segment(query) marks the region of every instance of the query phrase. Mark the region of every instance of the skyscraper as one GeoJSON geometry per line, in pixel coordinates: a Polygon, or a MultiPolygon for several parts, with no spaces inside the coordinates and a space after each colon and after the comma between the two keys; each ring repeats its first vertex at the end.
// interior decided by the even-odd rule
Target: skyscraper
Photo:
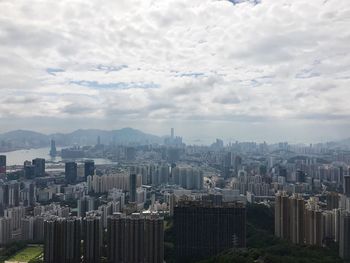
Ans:
{"type": "Polygon", "coordinates": [[[84,171],[85,179],[90,175],[94,175],[95,173],[95,165],[93,160],[87,160],[86,162],[85,160],[84,167],[84,171]]]}
{"type": "Polygon", "coordinates": [[[32,160],[32,163],[35,167],[35,177],[41,177],[45,176],[45,159],[39,158],[37,158],[32,160]]]}
{"type": "Polygon", "coordinates": [[[34,179],[36,175],[36,169],[34,165],[32,165],[30,161],[25,161],[24,164],[24,177],[27,179],[34,179]]]}
{"type": "Polygon", "coordinates": [[[137,177],[136,173],[132,172],[133,173],[130,173],[129,191],[130,195],[129,201],[132,202],[136,202],[136,191],[137,181],[137,177]]]}
{"type": "Polygon", "coordinates": [[[0,174],[5,174],[6,172],[6,156],[4,155],[0,155],[0,174]]]}
{"type": "Polygon", "coordinates": [[[66,162],[65,165],[65,178],[68,184],[74,184],[76,182],[77,176],[77,163],[75,162],[66,162]]]}
{"type": "Polygon", "coordinates": [[[83,226],[84,246],[84,263],[96,263],[100,262],[102,244],[103,238],[102,240],[103,231],[101,217],[97,214],[90,214],[84,218],[83,222],[83,226]]]}
{"type": "Polygon", "coordinates": [[[175,241],[176,257],[177,262],[190,262],[215,255],[227,249],[237,247],[245,247],[246,243],[246,213],[245,206],[241,203],[236,202],[224,203],[220,205],[213,205],[212,202],[198,201],[180,201],[174,209],[174,224],[176,243],[175,241]]]}
{"type": "Polygon", "coordinates": [[[49,153],[51,157],[55,157],[57,155],[57,151],[56,147],[55,140],[53,140],[52,138],[51,143],[50,153],[49,153]]]}
{"type": "Polygon", "coordinates": [[[81,219],[76,217],[64,218],[54,217],[45,220],[44,225],[44,261],[47,263],[63,263],[61,262],[73,263],[80,262],[81,258],[80,246],[81,240],[81,219]]]}

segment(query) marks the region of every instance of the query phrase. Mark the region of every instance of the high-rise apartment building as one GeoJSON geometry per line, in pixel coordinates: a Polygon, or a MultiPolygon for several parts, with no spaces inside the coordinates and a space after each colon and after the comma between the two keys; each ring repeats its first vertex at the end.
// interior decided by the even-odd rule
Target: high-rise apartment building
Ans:
{"type": "Polygon", "coordinates": [[[0,217],[0,246],[8,244],[11,240],[11,219],[6,217],[0,217]]]}
{"type": "Polygon", "coordinates": [[[81,219],[76,217],[64,218],[54,217],[45,220],[44,227],[44,261],[47,263],[60,263],[64,262],[69,263],[75,263],[81,261],[81,219]]]}
{"type": "Polygon", "coordinates": [[[203,173],[201,170],[191,167],[174,167],[171,172],[172,174],[172,183],[173,183],[182,187],[186,189],[196,190],[200,190],[203,189],[203,173]]]}
{"type": "Polygon", "coordinates": [[[339,255],[342,259],[346,260],[350,260],[350,212],[343,211],[340,216],[340,230],[339,249],[339,255]]]}
{"type": "Polygon", "coordinates": [[[83,218],[85,217],[87,212],[91,211],[96,209],[97,205],[96,203],[96,199],[92,196],[83,196],[83,197],[77,200],[77,213],[78,217],[82,217],[83,218]]]}
{"type": "Polygon", "coordinates": [[[164,259],[164,232],[163,219],[157,215],[150,215],[146,216],[137,213],[127,216],[116,212],[114,215],[108,217],[107,243],[108,257],[108,262],[113,262],[120,263],[124,262],[133,263],[145,262],[150,263],[163,263],[164,259]]]}
{"type": "Polygon", "coordinates": [[[322,211],[319,207],[318,205],[318,201],[314,198],[310,198],[306,204],[305,207],[305,240],[306,244],[311,245],[322,246],[323,242],[323,237],[324,237],[323,233],[324,229],[324,223],[322,211]]]}
{"type": "Polygon", "coordinates": [[[22,240],[29,241],[33,241],[34,239],[34,225],[35,219],[34,217],[26,216],[28,217],[23,217],[21,220],[21,226],[22,240]]]}
{"type": "Polygon", "coordinates": [[[101,256],[101,252],[103,239],[102,234],[103,236],[103,231],[101,217],[97,214],[90,214],[83,219],[83,232],[82,232],[84,243],[84,263],[96,263],[100,262],[101,256]]]}
{"type": "Polygon", "coordinates": [[[305,221],[304,215],[305,211],[305,203],[304,199],[300,196],[296,194],[289,198],[290,214],[290,239],[293,243],[298,244],[302,244],[304,243],[305,221]]]}
{"type": "Polygon", "coordinates": [[[326,200],[327,206],[327,210],[330,210],[335,209],[339,207],[339,194],[335,192],[329,192],[328,194],[327,192],[326,200]]]}
{"type": "MultiPolygon", "coordinates": [[[[296,244],[304,244],[322,246],[324,241],[324,233],[326,229],[325,224],[327,220],[327,215],[320,208],[317,198],[312,197],[306,202],[301,195],[295,194],[293,196],[289,197],[286,192],[279,192],[276,194],[275,205],[275,236],[282,238],[287,239],[296,244]]],[[[326,230],[330,233],[336,232],[333,230],[326,230]]],[[[333,218],[328,220],[333,220],[333,218]]]]}
{"type": "Polygon", "coordinates": [[[35,182],[31,181],[27,181],[22,183],[21,198],[23,202],[23,205],[27,207],[30,206],[34,206],[36,201],[36,187],[35,182]]]}
{"type": "Polygon", "coordinates": [[[19,205],[20,197],[20,185],[18,182],[14,181],[10,181],[5,183],[1,182],[0,183],[0,212],[2,211],[1,209],[5,209],[5,208],[17,206],[19,205]]]}
{"type": "Polygon", "coordinates": [[[289,239],[290,235],[290,216],[289,201],[289,197],[286,192],[279,192],[276,194],[275,205],[275,235],[278,237],[282,238],[289,239]]]}
{"type": "Polygon", "coordinates": [[[215,205],[211,202],[199,201],[180,201],[174,209],[174,225],[176,241],[175,245],[176,249],[176,258],[177,262],[190,262],[215,255],[227,249],[237,247],[245,247],[246,243],[246,213],[245,206],[241,203],[237,202],[223,203],[220,205],[215,205]]]}

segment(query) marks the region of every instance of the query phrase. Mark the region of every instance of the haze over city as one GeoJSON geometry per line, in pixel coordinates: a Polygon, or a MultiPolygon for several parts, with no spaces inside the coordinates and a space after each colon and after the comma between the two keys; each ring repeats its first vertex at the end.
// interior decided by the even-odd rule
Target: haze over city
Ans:
{"type": "Polygon", "coordinates": [[[199,139],[207,143],[218,137],[230,140],[313,142],[343,139],[348,137],[350,111],[348,97],[350,51],[348,29],[350,25],[348,0],[320,1],[226,0],[114,1],[76,1],[0,1],[0,132],[21,129],[28,129],[46,133],[69,132],[81,128],[92,128],[111,129],[131,127],[159,135],[167,134],[170,127],[175,127],[179,134],[192,141],[199,139]]]}
{"type": "Polygon", "coordinates": [[[0,0],[0,263],[223,263],[350,263],[350,0],[59,0],[0,0]]]}

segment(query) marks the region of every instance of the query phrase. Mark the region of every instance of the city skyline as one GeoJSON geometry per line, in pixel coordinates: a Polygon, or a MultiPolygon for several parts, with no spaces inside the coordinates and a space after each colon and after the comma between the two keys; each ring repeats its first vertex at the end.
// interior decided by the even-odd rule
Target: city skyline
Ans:
{"type": "Polygon", "coordinates": [[[350,262],[350,68],[350,0],[344,0],[73,0],[49,1],[0,0],[0,262],[65,263],[160,263],[259,262],[264,263],[297,262],[342,263],[350,262]]]}
{"type": "MultiPolygon", "coordinates": [[[[257,137],[253,136],[239,136],[235,137],[230,134],[226,137],[215,136],[215,134],[209,135],[210,134],[201,132],[202,136],[197,136],[195,135],[187,137],[182,134],[176,133],[175,137],[181,137],[186,144],[191,145],[201,145],[206,146],[212,144],[218,139],[223,141],[225,145],[237,142],[249,142],[275,144],[285,142],[295,145],[306,145],[330,143],[348,144],[350,140],[350,136],[335,138],[329,138],[323,137],[319,139],[311,138],[308,140],[300,140],[293,138],[296,140],[288,140],[288,137],[282,136],[274,137],[274,139],[269,140],[260,133],[257,137]]],[[[6,136],[10,134],[12,138],[14,133],[21,133],[21,136],[25,136],[26,133],[31,134],[33,133],[42,135],[48,138],[47,145],[51,139],[58,135],[67,135],[79,132],[88,133],[93,132],[97,134],[102,133],[124,132],[127,133],[128,131],[137,132],[146,136],[150,136],[156,138],[159,142],[168,137],[172,136],[168,129],[167,132],[164,128],[164,133],[155,133],[132,127],[124,127],[115,129],[88,128],[71,130],[67,129],[66,131],[53,131],[50,133],[46,132],[42,132],[42,130],[26,129],[7,130],[3,132],[0,132],[0,139],[7,140],[6,136]],[[1,138],[1,136],[5,136],[5,138],[1,138]]],[[[96,135],[96,142],[98,139],[99,135],[96,135]]],[[[108,140],[107,144],[113,142],[108,140]]],[[[85,144],[76,143],[82,146],[85,144]]],[[[170,128],[170,132],[173,128],[170,128]]]]}
{"type": "Polygon", "coordinates": [[[97,1],[62,1],[58,3],[7,1],[0,2],[0,49],[1,53],[0,62],[0,132],[23,128],[49,133],[54,131],[65,132],[80,128],[92,128],[113,129],[125,127],[133,127],[157,134],[166,134],[170,126],[174,127],[183,137],[206,140],[216,137],[241,140],[311,142],[322,142],[347,138],[349,127],[350,107],[347,101],[349,77],[349,54],[348,35],[338,32],[346,32],[349,25],[347,18],[348,6],[347,1],[306,1],[198,0],[191,1],[173,0],[169,1],[105,1],[103,5],[97,1]]]}

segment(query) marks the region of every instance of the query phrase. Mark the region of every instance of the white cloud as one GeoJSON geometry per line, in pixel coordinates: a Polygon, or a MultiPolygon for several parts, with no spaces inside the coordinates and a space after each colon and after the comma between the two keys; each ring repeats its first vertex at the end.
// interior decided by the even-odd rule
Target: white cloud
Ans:
{"type": "MultiPolygon", "coordinates": [[[[217,131],[217,136],[237,136],[243,139],[258,138],[254,125],[260,125],[266,129],[274,129],[274,123],[285,123],[285,127],[308,127],[319,132],[313,136],[320,138],[334,138],[334,131],[347,124],[350,117],[349,95],[350,69],[350,50],[348,29],[350,25],[350,7],[347,0],[316,0],[312,1],[296,0],[282,0],[242,1],[236,5],[229,1],[205,0],[152,0],[84,1],[80,0],[44,1],[32,1],[6,0],[0,2],[0,108],[0,122],[3,131],[14,127],[23,128],[23,118],[66,119],[67,127],[50,123],[52,129],[68,129],[78,116],[91,119],[96,123],[107,122],[112,128],[119,125],[135,125],[143,129],[146,123],[154,123],[148,130],[160,133],[174,122],[179,126],[190,123],[196,128],[181,129],[183,133],[194,136],[202,127],[222,122],[232,133],[217,131]],[[323,131],[319,129],[326,121],[335,128],[323,131]],[[241,124],[248,132],[240,134],[235,128],[241,124]],[[7,125],[9,117],[12,125],[7,125]]],[[[280,137],[293,138],[293,133],[279,127],[280,137]]],[[[346,136],[344,132],[336,136],[346,136]]]]}

